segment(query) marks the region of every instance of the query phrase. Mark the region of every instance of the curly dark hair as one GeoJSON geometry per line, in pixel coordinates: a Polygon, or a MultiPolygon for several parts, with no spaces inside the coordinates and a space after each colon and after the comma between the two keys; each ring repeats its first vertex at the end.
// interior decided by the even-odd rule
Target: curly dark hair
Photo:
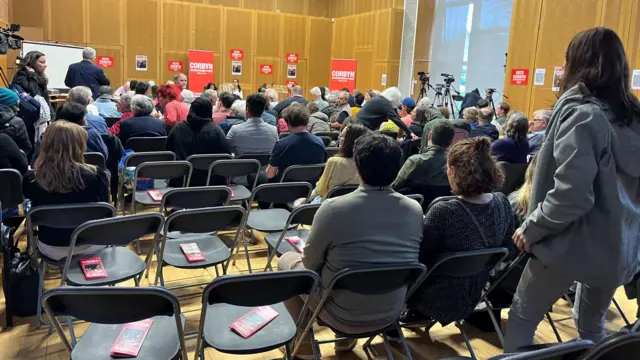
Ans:
{"type": "Polygon", "coordinates": [[[523,112],[519,111],[515,111],[510,114],[506,123],[504,131],[505,135],[514,139],[521,143],[527,142],[527,136],[529,128],[529,119],[523,112]]]}
{"type": "Polygon", "coordinates": [[[502,186],[505,177],[503,171],[499,168],[495,159],[491,154],[491,143],[489,139],[485,137],[478,137],[458,142],[450,148],[447,158],[447,164],[455,169],[454,181],[456,183],[452,185],[454,195],[472,196],[495,191],[502,186]]]}

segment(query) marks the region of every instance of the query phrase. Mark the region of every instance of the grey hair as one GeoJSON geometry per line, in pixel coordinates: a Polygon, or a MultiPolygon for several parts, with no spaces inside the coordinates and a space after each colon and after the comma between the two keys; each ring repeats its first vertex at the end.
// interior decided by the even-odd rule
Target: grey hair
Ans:
{"type": "Polygon", "coordinates": [[[114,93],[114,89],[107,85],[100,87],[99,93],[101,96],[104,95],[111,95],[111,97],[114,93]]]}
{"type": "Polygon", "coordinates": [[[292,92],[295,96],[296,95],[302,96],[303,94],[303,88],[301,86],[297,85],[293,87],[292,92]]]}
{"type": "Polygon", "coordinates": [[[315,87],[310,90],[310,94],[314,96],[321,96],[321,91],[319,87],[315,87]]]}
{"type": "Polygon", "coordinates": [[[84,60],[91,60],[95,58],[96,58],[96,50],[90,47],[87,47],[83,49],[82,54],[84,60]]]}
{"type": "Polygon", "coordinates": [[[350,93],[346,91],[340,91],[339,94],[347,98],[347,100],[349,99],[350,95],[350,93]]]}
{"type": "Polygon", "coordinates": [[[339,92],[335,91],[331,93],[327,96],[327,102],[332,103],[336,103],[338,100],[338,93],[339,92]]]}
{"type": "Polygon", "coordinates": [[[273,101],[278,101],[278,94],[276,90],[272,88],[268,88],[265,93],[267,97],[268,100],[273,101]]]}
{"type": "Polygon", "coordinates": [[[515,139],[519,142],[524,143],[526,140],[529,127],[529,119],[523,112],[519,111],[513,111],[509,116],[506,123],[504,130],[505,135],[515,139]]]}
{"type": "Polygon", "coordinates": [[[72,103],[76,103],[85,106],[89,105],[90,101],[93,95],[91,89],[85,86],[76,86],[69,91],[68,96],[68,101],[72,103]]]}
{"type": "Polygon", "coordinates": [[[211,89],[208,89],[202,93],[201,97],[210,100],[214,106],[218,99],[218,94],[215,90],[211,89]]]}
{"type": "Polygon", "coordinates": [[[402,99],[402,95],[401,93],[397,87],[391,87],[386,89],[380,94],[384,97],[389,100],[392,104],[394,108],[398,108],[400,104],[402,99]]]}
{"type": "Polygon", "coordinates": [[[534,118],[540,115],[547,124],[548,124],[552,114],[552,112],[548,110],[542,109],[540,110],[536,110],[533,115],[534,115],[534,118]]]}
{"type": "Polygon", "coordinates": [[[433,103],[432,104],[432,100],[428,97],[425,96],[419,101],[416,107],[417,107],[422,105],[427,107],[431,107],[433,103]]]}
{"type": "Polygon", "coordinates": [[[152,99],[145,95],[135,95],[131,101],[131,109],[133,114],[137,116],[146,116],[150,115],[153,111],[155,107],[152,99]]]}
{"type": "Polygon", "coordinates": [[[236,100],[231,107],[231,111],[235,113],[235,115],[239,117],[246,118],[246,102],[241,100],[236,100]]]}
{"type": "Polygon", "coordinates": [[[120,96],[119,101],[123,103],[126,103],[130,105],[132,101],[133,96],[129,93],[128,92],[120,96]]]}
{"type": "Polygon", "coordinates": [[[189,90],[186,89],[181,92],[182,99],[183,97],[183,102],[187,104],[191,104],[195,100],[195,96],[193,92],[189,90]]]}

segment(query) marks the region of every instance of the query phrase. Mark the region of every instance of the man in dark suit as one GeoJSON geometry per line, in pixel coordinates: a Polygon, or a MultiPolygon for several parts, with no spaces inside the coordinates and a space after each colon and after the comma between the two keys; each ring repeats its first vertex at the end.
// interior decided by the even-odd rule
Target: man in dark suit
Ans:
{"type": "Polygon", "coordinates": [[[96,51],[92,48],[87,47],[83,51],[83,61],[70,65],[66,74],[65,83],[70,89],[79,86],[85,86],[91,89],[93,100],[98,99],[100,87],[104,85],[110,85],[110,80],[105,75],[102,69],[94,64],[96,57],[96,51]]]}
{"type": "Polygon", "coordinates": [[[277,104],[273,110],[278,114],[278,117],[282,117],[282,111],[293,103],[296,102],[306,106],[308,102],[303,96],[303,90],[301,86],[295,85],[292,90],[292,96],[289,98],[277,104]]]}

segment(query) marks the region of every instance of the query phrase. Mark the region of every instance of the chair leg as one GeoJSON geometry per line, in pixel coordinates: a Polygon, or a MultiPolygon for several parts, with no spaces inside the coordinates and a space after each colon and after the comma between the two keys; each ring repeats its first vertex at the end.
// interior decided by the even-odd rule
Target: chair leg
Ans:
{"type": "Polygon", "coordinates": [[[216,278],[220,276],[219,274],[218,265],[216,265],[214,266],[216,274],[216,278]]]}
{"type": "Polygon", "coordinates": [[[71,343],[74,348],[76,345],[77,340],[75,334],[74,328],[73,327],[72,320],[70,316],[67,316],[67,324],[68,326],[71,339],[71,343]]]}
{"type": "Polygon", "coordinates": [[[372,341],[374,340],[376,336],[373,336],[371,337],[364,343],[362,347],[364,348],[362,349],[365,349],[371,346],[372,341]]]}
{"type": "Polygon", "coordinates": [[[292,360],[291,352],[290,343],[286,343],[288,344],[285,344],[285,356],[287,360],[292,360]]]}
{"type": "Polygon", "coordinates": [[[549,312],[547,312],[546,315],[546,317],[559,343],[563,342],[562,341],[562,339],[558,331],[552,318],[551,317],[549,312]]]}
{"type": "Polygon", "coordinates": [[[403,346],[405,351],[405,354],[409,360],[413,360],[408,344],[404,335],[402,331],[402,328],[396,324],[396,330],[397,330],[401,340],[403,346]]]}
{"type": "Polygon", "coordinates": [[[617,310],[620,314],[626,325],[626,326],[630,326],[631,324],[623,311],[619,304],[615,298],[613,298],[612,301],[617,310]]]}
{"type": "Polygon", "coordinates": [[[38,329],[41,327],[42,305],[42,297],[44,290],[44,286],[43,273],[44,271],[43,262],[41,259],[38,269],[39,282],[38,285],[37,306],[37,310],[35,328],[38,329]]]}
{"type": "Polygon", "coordinates": [[[459,330],[461,334],[470,353],[471,358],[475,360],[477,360],[477,358],[472,348],[469,340],[465,330],[464,330],[462,322],[458,321],[457,320],[455,324],[459,330]]]}
{"type": "Polygon", "coordinates": [[[500,325],[493,312],[494,310],[492,306],[487,302],[486,301],[489,316],[492,322],[497,335],[502,346],[504,349],[504,338],[500,325]]]}
{"type": "MultiPolygon", "coordinates": [[[[237,242],[236,247],[235,257],[234,255],[233,257],[233,250],[232,252],[233,260],[232,265],[234,266],[236,265],[236,261],[239,255],[240,249],[240,242],[237,242]]],[[[242,241],[246,247],[246,237],[244,229],[241,230],[242,236],[242,241]]]]}
{"type": "Polygon", "coordinates": [[[385,351],[387,355],[387,359],[394,359],[388,339],[385,333],[382,333],[384,348],[385,346],[385,351]]]}

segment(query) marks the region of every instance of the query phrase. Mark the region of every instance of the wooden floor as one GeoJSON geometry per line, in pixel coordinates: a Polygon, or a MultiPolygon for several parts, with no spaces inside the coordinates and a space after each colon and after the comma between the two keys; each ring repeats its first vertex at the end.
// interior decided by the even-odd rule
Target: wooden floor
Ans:
{"type": "MultiPolygon", "coordinates": [[[[49,335],[47,325],[36,330],[33,325],[35,317],[19,319],[15,318],[14,327],[7,329],[4,325],[4,296],[0,293],[0,356],[1,360],[70,359],[56,333],[49,335]]],[[[404,330],[415,359],[433,360],[458,355],[469,355],[462,338],[454,324],[443,328],[436,324],[428,334],[404,330]]],[[[196,330],[198,326],[203,286],[186,289],[175,292],[180,297],[182,309],[187,318],[187,331],[196,330]]],[[[467,324],[466,328],[476,355],[481,360],[502,353],[496,334],[483,333],[467,324]]],[[[171,286],[210,281],[215,278],[215,272],[202,270],[184,270],[165,268],[166,285],[171,286]]],[[[380,337],[376,339],[373,348],[375,352],[368,357],[361,347],[364,340],[359,341],[359,345],[352,353],[336,355],[331,345],[323,345],[321,349],[324,359],[342,359],[346,360],[371,358],[382,359],[386,358],[380,337]]],[[[559,301],[554,307],[553,317],[562,336],[566,340],[576,337],[577,333],[571,318],[571,310],[565,301],[559,301]]],[[[211,349],[206,349],[207,360],[244,358],[251,359],[270,359],[281,358],[282,354],[278,351],[243,357],[218,353],[211,349]]],[[[625,323],[612,305],[607,318],[607,330],[611,332],[619,330],[625,323]]],[[[620,303],[626,314],[635,320],[636,307],[635,302],[626,299],[623,290],[619,289],[616,298],[620,303]]],[[[536,337],[537,343],[555,342],[555,337],[548,323],[542,322],[536,337]]],[[[251,263],[254,269],[263,269],[266,262],[266,252],[257,252],[252,254],[251,263]]],[[[247,268],[246,260],[239,259],[235,267],[230,268],[230,274],[244,272],[247,268]]],[[[316,336],[320,339],[328,339],[334,337],[328,329],[316,328],[316,336]]],[[[193,359],[196,341],[193,337],[187,339],[189,358],[193,359]]],[[[76,336],[80,336],[89,324],[78,322],[74,325],[76,336]]],[[[400,347],[394,347],[394,356],[398,359],[406,359],[400,347]]],[[[153,269],[149,280],[143,279],[141,286],[147,286],[153,283],[155,272],[153,269]]],[[[58,285],[59,280],[47,280],[44,288],[49,289],[58,285]]],[[[143,250],[148,250],[151,240],[143,240],[143,250]]],[[[53,271],[45,276],[51,278],[60,275],[53,271]]],[[[503,325],[508,311],[503,311],[502,315],[503,325]]],[[[255,248],[262,248],[266,245],[261,241],[255,248]]],[[[132,281],[121,286],[134,286],[132,281]]],[[[224,240],[231,239],[227,236],[222,236],[224,240]]]]}

